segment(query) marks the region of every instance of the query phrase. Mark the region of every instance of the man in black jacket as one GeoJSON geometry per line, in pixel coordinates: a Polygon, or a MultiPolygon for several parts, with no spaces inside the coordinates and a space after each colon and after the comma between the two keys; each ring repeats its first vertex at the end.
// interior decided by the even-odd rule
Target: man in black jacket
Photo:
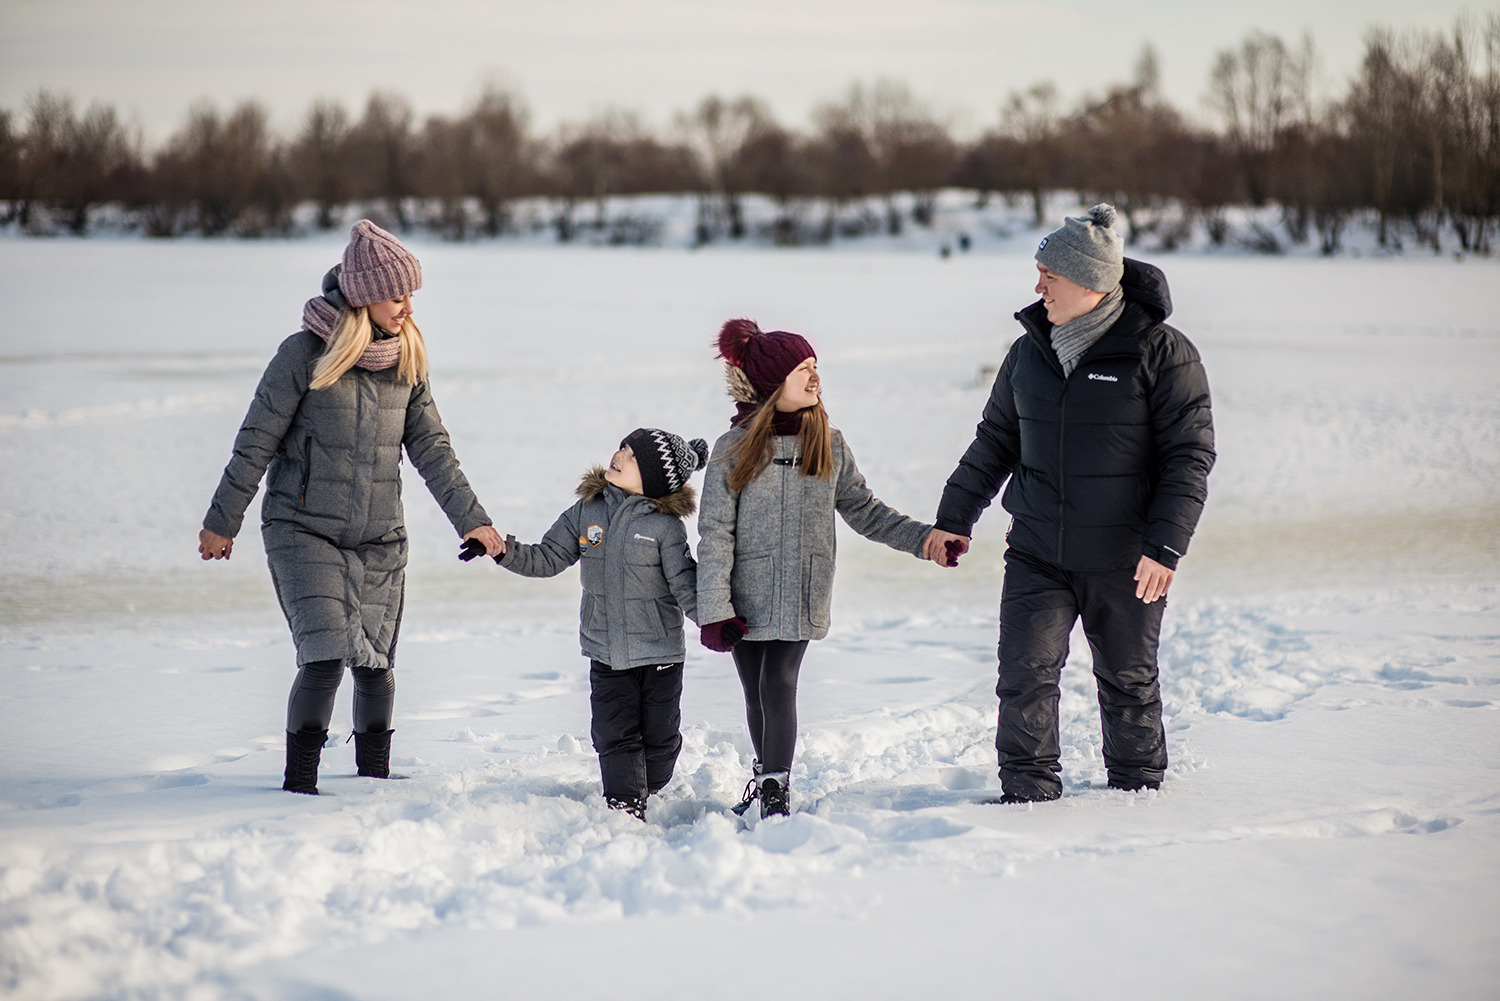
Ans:
{"type": "Polygon", "coordinates": [[[1100,204],[1043,239],[1036,254],[1040,300],[1016,314],[1026,332],[1012,347],[998,374],[975,437],[946,484],[927,556],[946,564],[967,550],[973,525],[1000,489],[1011,520],[1001,605],[997,745],[1004,802],[1044,801],[1060,797],[1059,682],[1073,624],[1080,619],[1093,654],[1109,786],[1127,790],[1157,789],[1168,766],[1156,659],[1165,597],[1201,513],[1215,456],[1207,379],[1195,347],[1164,321],[1172,309],[1165,276],[1156,267],[1124,258],[1113,207],[1100,204]]]}

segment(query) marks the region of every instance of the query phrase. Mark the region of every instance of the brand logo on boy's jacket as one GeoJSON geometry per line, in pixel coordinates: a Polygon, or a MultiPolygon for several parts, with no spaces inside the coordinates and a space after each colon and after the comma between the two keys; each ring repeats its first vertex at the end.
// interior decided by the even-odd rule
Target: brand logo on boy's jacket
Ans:
{"type": "Polygon", "coordinates": [[[585,533],[579,536],[578,542],[581,550],[591,547],[596,547],[602,542],[604,535],[602,526],[598,525],[592,525],[587,528],[585,533]]]}
{"type": "Polygon", "coordinates": [[[1087,377],[1089,380],[1093,380],[1111,382],[1119,382],[1118,377],[1114,376],[1106,375],[1095,373],[1088,373],[1087,377]]]}
{"type": "Polygon", "coordinates": [[[646,536],[636,532],[633,536],[634,539],[649,542],[659,542],[656,538],[646,536]]]}

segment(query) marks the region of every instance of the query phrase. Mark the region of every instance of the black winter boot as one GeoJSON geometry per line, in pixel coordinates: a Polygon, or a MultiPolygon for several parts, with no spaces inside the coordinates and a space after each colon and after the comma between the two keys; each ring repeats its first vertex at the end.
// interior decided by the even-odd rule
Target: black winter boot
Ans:
{"type": "Polygon", "coordinates": [[[307,730],[287,732],[285,776],[283,790],[304,794],[317,795],[318,790],[316,786],[321,750],[327,738],[327,729],[319,731],[307,730]]]}
{"type": "Polygon", "coordinates": [[[790,812],[789,799],[789,791],[786,776],[763,776],[759,785],[760,813],[762,819],[773,816],[788,816],[790,812]]]}
{"type": "Polygon", "coordinates": [[[389,757],[391,737],[394,730],[387,730],[383,732],[354,733],[355,757],[358,775],[385,779],[390,777],[389,770],[389,757]]]}
{"type": "Polygon", "coordinates": [[[732,812],[739,816],[743,816],[752,804],[759,796],[759,781],[763,769],[759,758],[753,760],[752,767],[752,777],[748,782],[742,795],[741,801],[732,808],[732,812]]]}
{"type": "Polygon", "coordinates": [[[646,820],[645,814],[646,804],[644,800],[630,799],[619,799],[610,797],[605,800],[610,809],[619,810],[628,814],[643,822],[646,820]]]}

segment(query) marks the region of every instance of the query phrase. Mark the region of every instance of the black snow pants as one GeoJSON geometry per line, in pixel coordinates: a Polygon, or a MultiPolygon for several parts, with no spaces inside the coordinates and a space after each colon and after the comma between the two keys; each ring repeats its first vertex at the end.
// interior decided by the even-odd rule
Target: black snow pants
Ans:
{"type": "Polygon", "coordinates": [[[747,720],[753,748],[763,774],[790,772],[797,733],[796,697],[800,667],[809,641],[774,641],[741,641],[731,649],[744,692],[747,720]]]}
{"type": "MultiPolygon", "coordinates": [[[[337,691],[343,676],[344,666],[340,659],[308,662],[299,668],[288,698],[287,727],[288,732],[327,730],[331,722],[337,691]]],[[[355,667],[350,669],[354,679],[353,730],[360,733],[383,733],[391,728],[393,712],[395,684],[392,670],[355,667]]]]}
{"type": "Polygon", "coordinates": [[[598,661],[591,661],[591,738],[599,758],[604,795],[612,803],[630,805],[643,804],[649,794],[656,793],[670,781],[683,742],[680,734],[683,663],[652,665],[616,670],[598,661]]]}
{"type": "Polygon", "coordinates": [[[1068,571],[1013,550],[1007,551],[1000,617],[997,748],[1003,793],[1023,799],[1052,799],[1062,794],[1058,712],[1060,679],[1073,624],[1080,619],[1092,653],[1102,722],[1104,758],[1110,787],[1127,789],[1156,788],[1168,764],[1156,657],[1166,599],[1147,604],[1135,596],[1134,569],[1092,572],[1068,571]]]}

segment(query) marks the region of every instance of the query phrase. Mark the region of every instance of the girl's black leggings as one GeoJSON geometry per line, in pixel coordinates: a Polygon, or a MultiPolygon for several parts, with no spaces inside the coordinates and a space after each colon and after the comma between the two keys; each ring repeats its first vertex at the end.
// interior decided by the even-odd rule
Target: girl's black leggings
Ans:
{"type": "MultiPolygon", "coordinates": [[[[336,693],[343,676],[343,663],[340,659],[308,662],[299,668],[289,696],[287,715],[287,730],[292,733],[301,730],[323,731],[328,729],[332,718],[336,693]]],[[[393,671],[353,666],[351,670],[354,680],[353,726],[356,733],[383,733],[391,728],[395,686],[393,671]]]]}
{"type": "Polygon", "coordinates": [[[801,663],[809,641],[741,641],[731,649],[745,695],[746,714],[753,747],[763,773],[786,772],[791,768],[797,732],[796,692],[801,663]]]}

